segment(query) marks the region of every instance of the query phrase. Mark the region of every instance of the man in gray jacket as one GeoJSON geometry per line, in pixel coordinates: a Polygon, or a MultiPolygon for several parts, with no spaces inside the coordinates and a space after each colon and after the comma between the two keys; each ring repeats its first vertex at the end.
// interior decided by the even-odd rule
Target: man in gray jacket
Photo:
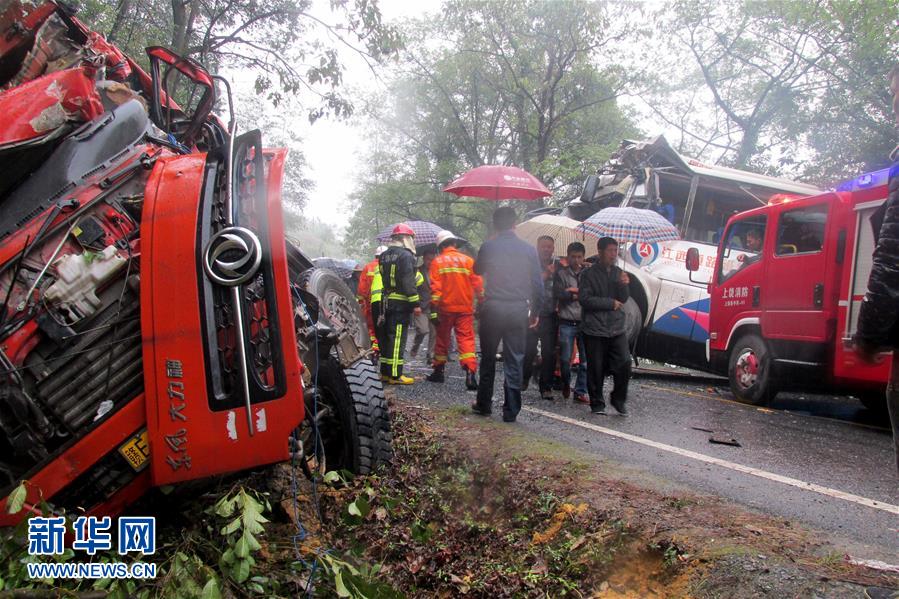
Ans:
{"type": "Polygon", "coordinates": [[[630,372],[630,355],[625,326],[626,317],[622,307],[629,297],[629,276],[616,266],[618,247],[617,241],[609,236],[598,240],[599,256],[595,264],[582,274],[579,281],[579,301],[583,310],[581,327],[584,335],[588,367],[587,382],[591,411],[596,414],[606,414],[603,394],[603,379],[606,370],[613,375],[614,385],[609,401],[621,416],[628,414],[625,406],[630,372]]]}
{"type": "Polygon", "coordinates": [[[562,383],[562,394],[565,399],[570,397],[571,357],[576,342],[579,355],[574,397],[575,401],[587,404],[587,378],[586,353],[581,331],[582,309],[578,299],[579,280],[584,270],[585,247],[582,243],[574,242],[567,246],[567,264],[556,271],[553,287],[558,309],[559,338],[560,354],[559,358],[562,383]]]}

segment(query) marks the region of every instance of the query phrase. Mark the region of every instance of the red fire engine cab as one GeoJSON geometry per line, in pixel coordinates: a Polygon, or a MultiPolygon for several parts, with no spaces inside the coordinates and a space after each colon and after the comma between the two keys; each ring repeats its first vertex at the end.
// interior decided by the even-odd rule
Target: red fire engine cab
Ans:
{"type": "MultiPolygon", "coordinates": [[[[716,267],[708,288],[711,297],[710,330],[707,351],[711,371],[727,375],[734,394],[742,401],[759,404],[771,401],[780,389],[814,389],[853,394],[871,408],[882,404],[891,361],[889,354],[876,366],[861,362],[850,347],[871,269],[877,227],[877,209],[886,202],[889,170],[868,173],[841,185],[837,191],[804,198],[779,197],[765,206],[736,215],[729,220],[719,246],[716,267]]],[[[687,269],[695,269],[688,255],[687,269]]]]}

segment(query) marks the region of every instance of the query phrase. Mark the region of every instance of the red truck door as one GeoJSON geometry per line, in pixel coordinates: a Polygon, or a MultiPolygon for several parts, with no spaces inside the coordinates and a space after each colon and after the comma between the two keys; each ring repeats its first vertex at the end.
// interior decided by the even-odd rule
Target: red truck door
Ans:
{"type": "Polygon", "coordinates": [[[770,258],[767,262],[765,281],[768,292],[763,302],[762,332],[766,338],[810,342],[823,342],[829,338],[828,320],[834,316],[831,298],[836,292],[832,269],[827,268],[832,261],[831,244],[827,243],[835,195],[828,194],[806,201],[783,204],[772,210],[769,236],[770,258]]]}
{"type": "Polygon", "coordinates": [[[765,292],[762,288],[765,264],[764,255],[767,219],[766,214],[754,213],[730,222],[724,234],[714,277],[709,289],[711,301],[710,318],[710,348],[718,350],[726,349],[730,333],[741,325],[749,323],[759,324],[759,305],[765,292]]]}

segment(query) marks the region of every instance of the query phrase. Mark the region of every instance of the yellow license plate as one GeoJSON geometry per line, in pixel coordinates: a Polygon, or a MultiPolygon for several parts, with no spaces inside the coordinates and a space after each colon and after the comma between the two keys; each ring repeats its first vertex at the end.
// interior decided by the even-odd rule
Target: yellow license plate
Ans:
{"type": "Polygon", "coordinates": [[[145,468],[149,463],[149,457],[148,434],[145,429],[132,437],[125,443],[119,447],[118,451],[135,471],[139,472],[145,468]]]}

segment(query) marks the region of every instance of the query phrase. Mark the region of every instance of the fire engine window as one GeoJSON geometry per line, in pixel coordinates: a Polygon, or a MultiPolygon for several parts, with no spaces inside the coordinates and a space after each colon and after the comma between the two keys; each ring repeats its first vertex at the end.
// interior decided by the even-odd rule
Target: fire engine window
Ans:
{"type": "Polygon", "coordinates": [[[723,255],[719,265],[718,282],[723,282],[747,266],[761,259],[767,220],[766,216],[754,216],[733,223],[725,234],[725,240],[722,247],[723,255]]]}
{"type": "Polygon", "coordinates": [[[775,255],[780,256],[813,253],[822,251],[828,208],[827,204],[819,204],[787,211],[781,214],[778,225],[775,255]]]}

